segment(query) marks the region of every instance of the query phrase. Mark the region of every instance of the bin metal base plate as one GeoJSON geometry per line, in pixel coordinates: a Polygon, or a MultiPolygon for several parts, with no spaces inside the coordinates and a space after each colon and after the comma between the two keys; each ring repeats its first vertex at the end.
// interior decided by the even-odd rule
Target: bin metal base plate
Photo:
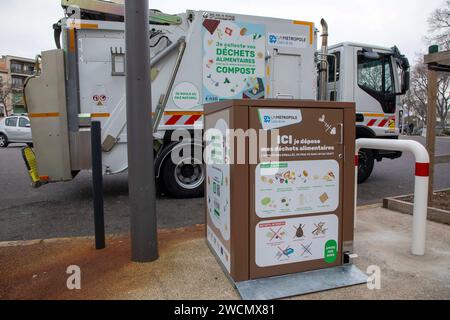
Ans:
{"type": "Polygon", "coordinates": [[[366,283],[368,276],[365,274],[354,265],[345,265],[336,267],[311,271],[267,278],[246,281],[235,283],[237,289],[243,300],[271,300],[301,295],[334,289],[366,283]]]}

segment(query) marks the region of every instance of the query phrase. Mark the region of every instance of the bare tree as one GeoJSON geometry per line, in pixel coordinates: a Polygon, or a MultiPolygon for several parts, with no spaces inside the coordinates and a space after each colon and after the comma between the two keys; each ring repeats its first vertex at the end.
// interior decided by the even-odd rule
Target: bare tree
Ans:
{"type": "Polygon", "coordinates": [[[436,106],[438,115],[440,119],[442,129],[445,129],[447,117],[448,113],[450,109],[450,78],[448,73],[441,73],[438,78],[437,102],[436,106]]]}
{"type": "Polygon", "coordinates": [[[10,94],[12,91],[12,87],[10,83],[6,81],[1,77],[0,78],[0,105],[1,103],[4,107],[4,110],[5,116],[8,116],[7,103],[8,98],[10,94]]]}
{"type": "MultiPolygon", "coordinates": [[[[430,35],[426,38],[429,44],[435,44],[439,45],[441,50],[450,50],[450,0],[446,0],[443,6],[434,10],[428,20],[429,30],[430,35]]],[[[445,128],[446,121],[450,106],[449,107],[450,93],[450,81],[448,73],[438,73],[438,86],[436,108],[437,108],[436,112],[440,119],[441,127],[445,128]]]]}
{"type": "MultiPolygon", "coordinates": [[[[408,103],[410,108],[412,108],[418,117],[426,121],[427,101],[428,80],[427,75],[427,67],[422,61],[418,60],[411,72],[411,85],[409,94],[404,97],[404,103],[408,103]]],[[[436,105],[436,111],[439,118],[442,129],[445,128],[447,116],[450,109],[450,78],[448,74],[442,73],[438,73],[438,85],[436,105]]]]}
{"type": "MultiPolygon", "coordinates": [[[[403,131],[407,133],[412,122],[414,126],[414,119],[418,119],[416,124],[418,128],[422,128],[425,121],[425,114],[423,108],[421,108],[422,104],[416,97],[412,90],[410,90],[402,97],[402,108],[404,112],[403,116],[405,120],[403,131]]],[[[412,134],[414,133],[410,132],[412,134]]]]}
{"type": "Polygon", "coordinates": [[[446,50],[450,49],[450,0],[446,0],[444,6],[440,8],[434,10],[429,18],[428,17],[429,34],[426,39],[429,44],[436,44],[440,46],[441,50],[446,50]]]}
{"type": "Polygon", "coordinates": [[[419,117],[425,122],[427,117],[427,90],[428,86],[427,71],[427,66],[420,61],[418,61],[414,67],[411,73],[411,93],[414,97],[415,103],[413,107],[419,117]]]}
{"type": "MultiPolygon", "coordinates": [[[[428,80],[427,75],[427,67],[420,57],[412,69],[411,76],[411,86],[410,91],[403,99],[403,103],[408,105],[418,117],[426,121],[427,99],[428,80]]],[[[429,35],[425,38],[428,44],[435,44],[439,45],[441,50],[450,50],[450,0],[446,0],[444,6],[434,10],[428,19],[429,31],[429,35]]],[[[438,73],[438,85],[436,107],[436,112],[440,120],[440,125],[444,130],[446,122],[450,107],[450,78],[448,73],[438,73]]],[[[419,55],[423,57],[424,54],[419,55]]]]}

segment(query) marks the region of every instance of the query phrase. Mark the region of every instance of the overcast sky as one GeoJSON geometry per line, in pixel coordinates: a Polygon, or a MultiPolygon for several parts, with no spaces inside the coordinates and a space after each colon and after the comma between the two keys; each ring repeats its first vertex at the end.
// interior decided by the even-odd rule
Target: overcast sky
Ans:
{"type": "MultiPolygon", "coordinates": [[[[312,0],[308,1],[300,0],[278,0],[274,1],[264,0],[255,1],[247,0],[233,0],[217,1],[195,0],[184,1],[180,0],[150,0],[150,7],[155,8],[167,13],[178,13],[183,12],[187,9],[216,11],[247,14],[300,20],[313,21],[319,28],[321,17],[325,18],[329,24],[330,44],[346,41],[360,42],[392,47],[394,43],[411,60],[415,60],[415,53],[427,50],[422,38],[427,34],[427,19],[431,11],[443,4],[444,0],[312,0]]],[[[59,20],[63,15],[59,0],[0,0],[0,55],[5,54],[24,56],[32,58],[41,51],[54,48],[52,24],[59,20]]]]}

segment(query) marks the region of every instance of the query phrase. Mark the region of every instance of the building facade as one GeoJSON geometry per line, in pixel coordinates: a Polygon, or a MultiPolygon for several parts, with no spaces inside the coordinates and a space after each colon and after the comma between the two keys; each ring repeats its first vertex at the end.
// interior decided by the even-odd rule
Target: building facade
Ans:
{"type": "Polygon", "coordinates": [[[0,58],[0,116],[7,116],[14,113],[17,114],[26,113],[23,91],[25,80],[30,76],[34,74],[35,68],[35,61],[32,59],[18,57],[6,55],[0,58]]]}
{"type": "Polygon", "coordinates": [[[6,66],[6,62],[1,59],[0,60],[0,117],[4,116],[6,112],[5,107],[5,103],[6,105],[8,99],[8,95],[4,96],[4,92],[6,94],[9,89],[5,87],[7,83],[8,77],[8,71],[6,66]]]}

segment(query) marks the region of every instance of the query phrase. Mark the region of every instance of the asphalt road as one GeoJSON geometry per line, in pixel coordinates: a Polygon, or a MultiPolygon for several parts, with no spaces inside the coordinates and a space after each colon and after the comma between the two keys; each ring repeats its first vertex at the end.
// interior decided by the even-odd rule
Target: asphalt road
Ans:
{"type": "MultiPolygon", "coordinates": [[[[20,147],[14,146],[5,149],[0,149],[0,241],[25,240],[47,238],[79,236],[88,236],[93,234],[91,177],[88,172],[83,172],[72,182],[53,184],[47,185],[39,189],[34,189],[30,187],[29,179],[20,154],[20,147]]],[[[384,197],[412,193],[414,182],[414,157],[410,154],[405,154],[402,158],[394,160],[386,160],[376,164],[373,174],[365,184],[359,186],[358,201],[359,205],[369,204],[381,202],[384,197]]],[[[104,181],[105,207],[105,218],[107,233],[125,233],[129,231],[129,226],[127,173],[105,177],[104,181]]],[[[179,200],[160,195],[157,202],[158,220],[158,228],[175,228],[204,223],[203,199],[179,200]]],[[[450,187],[450,164],[436,166],[435,179],[435,189],[450,187]]],[[[450,138],[437,138],[437,154],[450,154],[450,138]]],[[[424,138],[415,138],[423,143],[424,138]]]]}

